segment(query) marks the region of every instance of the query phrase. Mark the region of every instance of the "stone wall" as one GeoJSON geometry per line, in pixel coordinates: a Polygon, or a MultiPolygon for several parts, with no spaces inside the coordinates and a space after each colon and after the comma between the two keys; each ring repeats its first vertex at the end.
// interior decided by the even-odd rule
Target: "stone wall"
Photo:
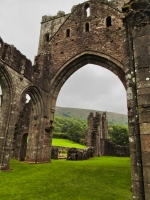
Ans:
{"type": "Polygon", "coordinates": [[[2,59],[5,63],[13,69],[20,74],[20,79],[24,77],[31,81],[32,81],[33,75],[33,69],[31,61],[24,56],[21,52],[12,45],[6,44],[5,42],[3,50],[2,59]]]}
{"type": "Polygon", "coordinates": [[[86,149],[84,149],[70,148],[67,153],[67,160],[72,160],[76,161],[81,160],[86,160],[92,157],[94,157],[93,150],[93,149],[94,148],[90,147],[86,149]]]}
{"type": "Polygon", "coordinates": [[[129,157],[130,155],[130,151],[129,146],[124,146],[116,145],[107,139],[101,139],[101,145],[102,149],[101,153],[102,151],[102,156],[114,156],[125,157],[129,157]]]}
{"type": "Polygon", "coordinates": [[[43,81],[37,85],[38,79],[37,75],[34,70],[36,67],[31,65],[33,64],[13,46],[3,43],[2,48],[2,54],[0,60],[0,82],[2,90],[2,94],[0,110],[0,155],[1,159],[0,170],[9,170],[9,161],[10,155],[14,157],[19,160],[24,160],[26,156],[26,162],[31,162],[35,163],[40,162],[50,162],[50,154],[48,150],[51,144],[51,135],[52,126],[49,117],[48,107],[46,103],[48,94],[43,88],[43,81]],[[31,112],[26,113],[26,109],[25,104],[22,100],[26,97],[27,93],[31,99],[31,112]],[[28,144],[26,143],[27,137],[28,133],[28,144]]]}
{"type": "Polygon", "coordinates": [[[59,146],[52,146],[51,153],[51,159],[60,159],[64,158],[62,159],[73,160],[86,160],[92,157],[94,157],[94,153],[93,155],[94,152],[92,147],[89,147],[85,149],[76,148],[72,148],[59,146]],[[67,156],[64,156],[62,152],[64,149],[67,153],[67,156]]]}

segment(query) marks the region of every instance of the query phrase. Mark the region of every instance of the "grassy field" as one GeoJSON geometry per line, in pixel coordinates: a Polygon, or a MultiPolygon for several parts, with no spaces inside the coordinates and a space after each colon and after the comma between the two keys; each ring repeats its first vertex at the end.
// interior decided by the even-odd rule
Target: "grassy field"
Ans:
{"type": "Polygon", "coordinates": [[[52,141],[52,145],[55,146],[72,147],[71,148],[73,147],[78,148],[86,148],[86,146],[79,144],[67,139],[61,139],[53,138],[52,141]]]}
{"type": "Polygon", "coordinates": [[[85,161],[72,161],[56,160],[52,160],[52,163],[44,164],[29,164],[18,162],[20,161],[11,160],[11,166],[13,169],[12,171],[0,173],[0,199],[3,200],[131,200],[130,181],[130,162],[129,158],[107,157],[102,157],[98,158],[93,158],[89,160],[85,161]]]}

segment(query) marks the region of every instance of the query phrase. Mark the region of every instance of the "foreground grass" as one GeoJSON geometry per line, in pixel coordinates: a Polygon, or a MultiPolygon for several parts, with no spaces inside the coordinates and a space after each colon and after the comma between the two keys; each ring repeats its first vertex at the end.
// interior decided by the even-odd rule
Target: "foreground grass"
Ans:
{"type": "Polygon", "coordinates": [[[0,173],[0,199],[3,200],[92,200],[131,200],[130,183],[130,169],[129,158],[103,157],[98,158],[94,158],[86,161],[72,161],[52,160],[52,163],[46,164],[27,164],[19,162],[20,161],[11,160],[11,166],[13,169],[12,171],[0,173]]]}
{"type": "Polygon", "coordinates": [[[67,139],[63,139],[53,138],[52,141],[52,145],[55,146],[72,147],[71,148],[73,147],[78,148],[86,148],[86,146],[79,144],[67,139]]]}

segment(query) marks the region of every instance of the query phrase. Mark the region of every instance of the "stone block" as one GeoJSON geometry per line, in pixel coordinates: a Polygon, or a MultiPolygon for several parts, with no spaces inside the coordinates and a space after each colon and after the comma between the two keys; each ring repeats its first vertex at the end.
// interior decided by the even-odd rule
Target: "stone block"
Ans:
{"type": "Polygon", "coordinates": [[[150,167],[143,167],[144,183],[149,184],[150,184],[150,167]]]}
{"type": "Polygon", "coordinates": [[[144,186],[143,182],[139,181],[132,181],[132,191],[133,199],[138,200],[144,200],[144,186]]]}
{"type": "Polygon", "coordinates": [[[141,146],[142,152],[146,152],[150,153],[150,134],[141,134],[141,146]]]}
{"type": "Polygon", "coordinates": [[[136,166],[132,166],[131,170],[131,174],[132,180],[139,182],[142,182],[143,175],[142,172],[142,166],[137,166],[139,165],[138,162],[136,166]]]}
{"type": "Polygon", "coordinates": [[[142,163],[143,167],[150,167],[150,152],[142,152],[142,163]]]}
{"type": "Polygon", "coordinates": [[[140,126],[140,134],[150,134],[150,123],[141,123],[140,126]]]}

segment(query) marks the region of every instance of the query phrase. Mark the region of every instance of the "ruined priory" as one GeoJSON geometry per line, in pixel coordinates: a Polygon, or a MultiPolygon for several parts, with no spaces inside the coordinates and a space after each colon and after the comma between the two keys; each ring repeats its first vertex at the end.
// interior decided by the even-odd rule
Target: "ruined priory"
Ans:
{"type": "Polygon", "coordinates": [[[30,61],[18,50],[13,46],[0,39],[0,83],[2,90],[0,105],[0,171],[5,171],[10,170],[9,161],[10,157],[12,156],[19,160],[24,160],[29,163],[39,163],[50,162],[50,154],[52,135],[55,108],[57,97],[61,88],[66,81],[76,70],[89,63],[98,65],[108,69],[118,76],[126,89],[127,95],[130,149],[132,186],[133,200],[150,200],[150,97],[150,0],[114,0],[110,1],[104,0],[91,0],[72,7],[71,13],[58,12],[57,16],[42,16],[41,28],[38,52],[33,67],[30,61]],[[26,100],[26,93],[32,98],[28,104],[26,100]],[[28,136],[28,144],[25,143],[28,136]]]}

